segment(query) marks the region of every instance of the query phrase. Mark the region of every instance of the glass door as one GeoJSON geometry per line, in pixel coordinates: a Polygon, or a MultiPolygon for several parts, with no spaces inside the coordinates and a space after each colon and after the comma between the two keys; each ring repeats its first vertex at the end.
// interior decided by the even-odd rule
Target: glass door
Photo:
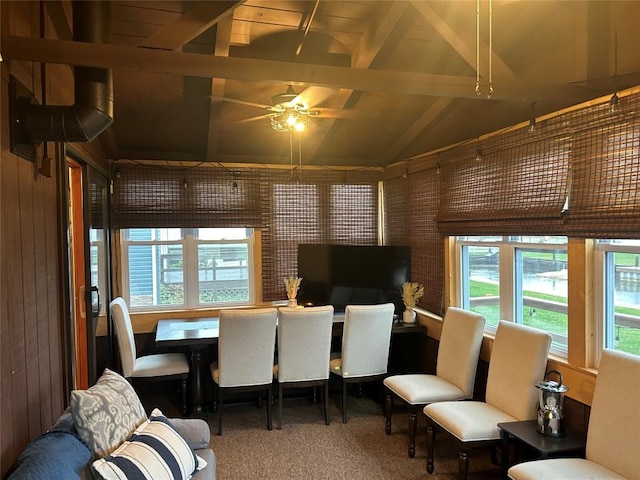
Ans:
{"type": "Polygon", "coordinates": [[[107,178],[88,165],[84,168],[87,187],[85,191],[84,205],[88,207],[84,209],[85,239],[85,250],[88,254],[85,260],[85,304],[87,308],[86,320],[88,376],[89,384],[95,383],[104,365],[97,366],[97,347],[96,336],[106,331],[106,349],[103,356],[107,365],[113,367],[113,335],[111,323],[109,317],[108,305],[111,298],[110,277],[110,257],[109,182],[107,178]]]}

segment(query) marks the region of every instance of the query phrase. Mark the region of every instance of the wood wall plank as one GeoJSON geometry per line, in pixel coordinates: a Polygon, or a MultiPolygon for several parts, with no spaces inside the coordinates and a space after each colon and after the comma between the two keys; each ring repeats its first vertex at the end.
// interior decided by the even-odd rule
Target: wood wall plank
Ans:
{"type": "Polygon", "coordinates": [[[33,180],[34,164],[24,161],[18,161],[19,202],[18,206],[21,243],[22,293],[22,306],[24,322],[24,363],[28,380],[27,385],[27,417],[29,425],[29,437],[32,438],[40,433],[40,411],[38,390],[39,386],[38,353],[38,328],[36,312],[35,282],[36,278],[34,250],[33,205],[33,180]]]}
{"type": "MultiPolygon", "coordinates": [[[[8,102],[0,100],[0,200],[1,206],[0,243],[1,247],[0,270],[0,477],[4,477],[19,455],[29,442],[46,430],[63,410],[68,402],[65,379],[61,306],[59,302],[61,287],[58,226],[59,218],[55,171],[51,179],[34,175],[34,164],[10,152],[8,102]]],[[[3,31],[28,35],[37,29],[37,2],[2,2],[2,15],[10,11],[13,21],[8,29],[4,29],[6,16],[2,19],[3,31]]],[[[28,62],[1,62],[0,67],[2,75],[1,98],[7,99],[10,74],[16,74],[23,84],[36,88],[36,95],[40,97],[39,67],[28,62]],[[35,71],[37,78],[33,82],[31,76],[35,71]]],[[[49,87],[49,102],[56,104],[65,104],[62,89],[49,87]]],[[[68,83],[68,70],[56,69],[65,75],[59,79],[48,77],[47,84],[68,83]]]]}
{"type": "Polygon", "coordinates": [[[8,277],[8,289],[3,294],[3,301],[7,303],[8,335],[3,338],[3,348],[9,349],[10,375],[8,381],[10,385],[10,420],[14,433],[12,441],[12,453],[18,451],[30,440],[27,419],[28,413],[25,400],[27,396],[25,354],[25,330],[23,304],[22,259],[22,252],[19,216],[19,170],[18,165],[20,161],[16,156],[6,155],[2,164],[2,196],[3,200],[2,213],[4,222],[2,247],[6,255],[2,268],[6,269],[8,277]]]}
{"type": "MultiPolygon", "coordinates": [[[[58,231],[60,219],[58,215],[45,214],[44,235],[46,247],[46,270],[45,274],[47,282],[46,302],[49,337],[49,358],[50,372],[48,389],[49,393],[51,413],[54,419],[68,406],[67,386],[65,382],[66,370],[65,354],[63,349],[66,344],[63,338],[65,331],[63,327],[62,307],[60,303],[61,295],[61,287],[59,283],[61,278],[60,269],[64,266],[59,256],[60,248],[59,244],[60,238],[58,231]]],[[[57,185],[59,181],[56,163],[63,160],[56,159],[52,151],[51,155],[54,160],[52,167],[52,178],[45,181],[43,190],[44,198],[44,203],[49,209],[58,204],[57,185]]]]}
{"type": "MultiPolygon", "coordinates": [[[[0,407],[0,464],[5,465],[14,458],[15,454],[14,440],[15,434],[13,426],[11,403],[12,396],[12,384],[11,340],[8,302],[6,297],[11,283],[8,266],[9,250],[5,248],[8,243],[9,221],[9,216],[4,213],[4,207],[10,203],[10,191],[5,185],[11,176],[7,174],[9,164],[12,160],[6,151],[2,149],[0,160],[2,167],[0,171],[0,204],[2,213],[0,223],[0,274],[0,407]]],[[[8,95],[8,88],[6,71],[2,68],[2,79],[0,91],[3,99],[8,95]]],[[[8,127],[6,122],[0,122],[0,135],[3,145],[8,144],[8,127]]],[[[7,118],[8,112],[7,102],[0,102],[0,118],[7,118]]],[[[4,467],[0,473],[4,474],[4,467]]]]}
{"type": "MultiPolygon", "coordinates": [[[[35,279],[35,292],[36,322],[38,327],[37,344],[38,359],[39,403],[42,407],[40,411],[40,418],[41,424],[52,424],[52,412],[48,402],[50,388],[49,375],[51,366],[49,361],[50,337],[53,332],[50,329],[48,318],[49,313],[48,306],[47,275],[37,275],[35,279]]],[[[39,176],[36,181],[41,188],[34,189],[33,208],[34,233],[33,240],[35,265],[47,265],[46,259],[48,246],[45,239],[46,223],[45,209],[47,204],[44,186],[44,182],[51,182],[51,179],[39,176]]]]}
{"type": "MultiPolygon", "coordinates": [[[[62,327],[58,299],[60,292],[57,224],[58,214],[54,178],[34,177],[33,164],[11,153],[8,149],[7,135],[3,133],[1,161],[2,243],[2,316],[0,344],[2,366],[0,373],[2,420],[0,475],[4,475],[28,442],[50,427],[53,419],[61,413],[65,405],[63,356],[61,346],[62,327]]],[[[7,92],[7,84],[3,77],[2,91],[7,92]]],[[[8,113],[3,105],[2,118],[8,118],[8,113]]]]}

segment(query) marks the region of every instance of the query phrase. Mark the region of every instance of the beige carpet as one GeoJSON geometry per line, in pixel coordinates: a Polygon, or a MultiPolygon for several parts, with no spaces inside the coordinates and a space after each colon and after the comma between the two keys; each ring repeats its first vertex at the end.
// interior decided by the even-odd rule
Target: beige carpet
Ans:
{"type": "MultiPolygon", "coordinates": [[[[349,422],[343,425],[337,399],[331,398],[331,424],[326,426],[323,419],[321,403],[315,404],[304,398],[287,399],[284,405],[284,430],[277,430],[277,402],[274,408],[274,430],[268,431],[266,427],[266,406],[259,409],[253,404],[232,405],[225,408],[223,436],[216,436],[216,414],[208,413],[208,421],[212,429],[211,445],[217,457],[217,480],[270,479],[278,480],[319,479],[379,480],[386,479],[455,479],[457,470],[457,452],[452,442],[441,436],[437,438],[435,472],[430,476],[426,471],[426,456],[425,421],[420,419],[415,459],[407,456],[407,415],[404,411],[394,414],[392,435],[385,435],[381,405],[366,397],[360,398],[349,396],[348,401],[349,422]]],[[[479,450],[471,455],[469,479],[500,479],[500,468],[491,464],[488,450],[479,450]]]]}

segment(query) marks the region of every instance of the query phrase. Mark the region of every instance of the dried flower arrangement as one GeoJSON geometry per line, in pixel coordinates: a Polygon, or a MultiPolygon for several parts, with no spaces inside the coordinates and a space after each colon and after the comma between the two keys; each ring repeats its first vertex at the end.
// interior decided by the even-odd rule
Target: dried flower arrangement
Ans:
{"type": "Polygon", "coordinates": [[[402,286],[402,298],[406,308],[410,308],[414,307],[419,299],[423,296],[424,292],[424,287],[420,284],[416,282],[404,282],[402,286]]]}
{"type": "Polygon", "coordinates": [[[284,282],[287,294],[288,299],[291,301],[296,299],[297,294],[302,278],[298,277],[285,277],[284,282]]]}

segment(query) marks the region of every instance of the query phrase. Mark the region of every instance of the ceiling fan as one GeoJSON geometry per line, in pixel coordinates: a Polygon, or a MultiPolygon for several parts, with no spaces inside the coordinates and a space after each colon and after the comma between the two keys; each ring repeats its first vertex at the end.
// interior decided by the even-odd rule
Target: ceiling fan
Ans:
{"type": "Polygon", "coordinates": [[[333,118],[344,118],[348,112],[327,108],[320,108],[316,107],[336,93],[336,89],[327,87],[311,86],[299,93],[295,91],[291,83],[285,92],[277,94],[271,97],[271,105],[261,104],[225,97],[218,97],[218,100],[233,103],[257,107],[268,110],[270,112],[238,121],[234,123],[243,123],[252,122],[268,118],[273,129],[280,132],[299,132],[308,128],[310,117],[333,118]]]}

